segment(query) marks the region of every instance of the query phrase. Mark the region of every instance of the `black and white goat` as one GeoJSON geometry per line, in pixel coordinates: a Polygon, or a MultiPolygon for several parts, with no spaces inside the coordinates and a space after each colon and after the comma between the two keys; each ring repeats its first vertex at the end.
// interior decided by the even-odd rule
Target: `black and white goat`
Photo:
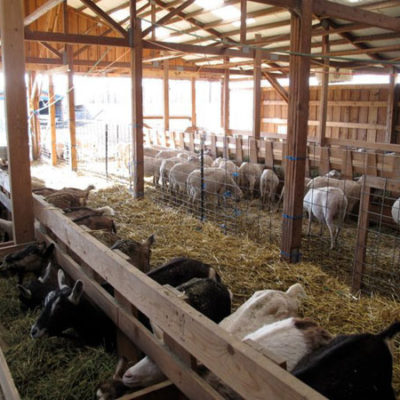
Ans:
{"type": "Polygon", "coordinates": [[[19,291],[19,299],[23,310],[29,309],[33,309],[39,306],[43,305],[44,300],[49,292],[53,290],[57,289],[57,276],[56,269],[52,265],[50,261],[43,275],[38,278],[33,280],[26,285],[16,284],[19,291]]]}
{"type": "Polygon", "coordinates": [[[46,297],[44,308],[31,329],[31,337],[35,339],[39,338],[47,334],[50,336],[68,336],[63,334],[66,329],[73,328],[78,335],[77,339],[84,345],[97,345],[104,344],[107,350],[111,350],[115,345],[115,326],[106,316],[106,315],[86,299],[82,298],[83,292],[83,281],[77,280],[72,288],[66,285],[64,271],[58,270],[58,289],[50,292],[46,297]]]}
{"type": "Polygon", "coordinates": [[[14,253],[7,255],[0,266],[0,276],[7,277],[14,275],[18,275],[18,283],[21,284],[26,273],[34,273],[37,277],[42,273],[44,268],[46,267],[51,256],[54,250],[54,244],[50,244],[47,248],[45,242],[41,242],[29,245],[23,249],[14,253]]]}
{"type": "Polygon", "coordinates": [[[331,400],[352,400],[356,399],[371,400],[395,400],[395,395],[392,386],[392,358],[391,347],[394,336],[400,332],[400,322],[396,322],[377,335],[368,333],[352,335],[342,335],[335,338],[327,345],[300,360],[292,372],[295,376],[331,400]]]}

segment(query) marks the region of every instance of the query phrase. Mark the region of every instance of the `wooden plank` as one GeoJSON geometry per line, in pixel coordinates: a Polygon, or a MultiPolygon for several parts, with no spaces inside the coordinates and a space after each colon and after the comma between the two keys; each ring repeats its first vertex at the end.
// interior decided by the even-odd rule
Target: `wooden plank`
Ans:
{"type": "Polygon", "coordinates": [[[3,58],[2,63],[5,80],[4,86],[5,102],[5,125],[7,134],[8,152],[8,161],[10,177],[11,200],[13,212],[13,235],[16,245],[34,240],[34,223],[32,203],[30,166],[28,137],[25,74],[25,61],[23,31],[23,13],[21,1],[11,2],[4,0],[0,1],[1,49],[3,58]]]}
{"type": "MultiPolygon", "coordinates": [[[[75,280],[79,279],[83,281],[85,293],[90,297],[93,302],[99,306],[121,331],[123,331],[130,340],[138,345],[160,368],[168,378],[177,383],[177,386],[190,398],[201,400],[204,399],[210,400],[214,399],[223,400],[220,396],[201,379],[198,376],[195,372],[188,368],[165,346],[161,345],[152,333],[146,328],[130,313],[120,307],[115,298],[110,295],[96,282],[85,274],[83,270],[70,256],[63,252],[59,244],[55,243],[56,246],[55,255],[57,261],[70,276],[75,280]]],[[[49,243],[54,243],[48,236],[38,232],[39,237],[49,243]]]]}
{"type": "MultiPolygon", "coordinates": [[[[252,134],[255,139],[260,139],[261,123],[261,60],[262,62],[260,50],[256,50],[256,55],[254,60],[253,71],[253,125],[252,134]]],[[[256,35],[256,40],[260,38],[260,35],[256,35]]]]}
{"type": "MultiPolygon", "coordinates": [[[[324,58],[324,66],[322,70],[322,77],[320,94],[319,113],[318,139],[319,146],[324,146],[325,144],[326,127],[327,119],[327,113],[329,82],[329,58],[324,58]]],[[[323,54],[329,53],[329,36],[327,35],[322,37],[322,48],[323,54]]]]}
{"type": "MultiPolygon", "coordinates": [[[[225,69],[223,83],[222,91],[223,95],[222,99],[223,103],[222,114],[223,118],[222,121],[222,125],[226,136],[227,134],[228,136],[230,111],[229,112],[230,100],[229,79],[230,71],[229,73],[229,68],[225,69]]],[[[229,62],[229,58],[225,57],[223,62],[228,63],[229,62]]]]}
{"type": "Polygon", "coordinates": [[[48,1],[37,8],[30,14],[24,18],[24,26],[28,26],[29,25],[45,14],[53,8],[64,1],[65,0],[48,0],[48,1]]]}
{"type": "Polygon", "coordinates": [[[67,45],[67,56],[69,69],[67,74],[68,78],[68,107],[69,125],[70,147],[70,157],[69,164],[72,171],[77,171],[77,159],[76,136],[76,127],[75,104],[75,92],[73,78],[73,73],[74,69],[73,64],[73,51],[71,45],[67,45]]]}
{"type": "MultiPolygon", "coordinates": [[[[51,230],[102,277],[119,290],[121,294],[125,297],[164,331],[208,368],[228,384],[236,391],[248,399],[278,398],[283,399],[321,399],[320,395],[269,360],[233,337],[218,326],[162,287],[141,272],[133,268],[130,264],[118,257],[109,249],[57,211],[53,210],[42,200],[38,196],[34,196],[35,217],[51,230]],[[242,371],[252,371],[250,375],[242,371]]],[[[139,335],[139,331],[129,326],[129,330],[123,327],[123,311],[118,314],[119,326],[129,337],[134,338],[135,334],[139,335]]],[[[155,350],[147,349],[150,357],[162,367],[154,356],[155,350]]],[[[198,394],[194,395],[192,387],[189,398],[205,398],[198,394]]],[[[175,376],[174,383],[183,385],[182,379],[175,376]]],[[[162,370],[168,369],[164,362],[162,370]]],[[[170,379],[171,372],[165,371],[170,379]]],[[[184,388],[180,386],[181,390],[187,394],[184,388]]],[[[141,347],[135,337],[135,342],[141,347]]]]}
{"type": "Polygon", "coordinates": [[[179,148],[183,149],[183,150],[185,149],[184,140],[184,132],[180,131],[179,133],[178,131],[178,138],[179,148]]]}
{"type": "Polygon", "coordinates": [[[352,285],[352,289],[353,293],[358,292],[361,288],[362,279],[365,267],[365,263],[366,253],[368,234],[369,206],[371,189],[369,186],[363,185],[362,189],[361,198],[358,221],[357,233],[356,246],[355,251],[353,268],[352,285]]]}
{"type": "Polygon", "coordinates": [[[365,170],[364,174],[374,176],[378,176],[377,162],[377,158],[375,153],[373,152],[366,152],[368,153],[364,153],[366,158],[365,169],[365,170]]]}
{"type": "Polygon", "coordinates": [[[249,161],[252,163],[256,163],[258,162],[258,158],[257,141],[254,137],[250,137],[248,138],[249,154],[249,161]]]}
{"type": "Polygon", "coordinates": [[[21,398],[17,390],[10,371],[8,366],[4,355],[2,349],[0,349],[0,381],[1,389],[4,395],[6,400],[20,400],[21,398]]]}
{"type": "Polygon", "coordinates": [[[265,140],[265,162],[266,168],[271,169],[273,169],[274,165],[273,145],[273,144],[274,143],[268,140],[265,140]]]}
{"type": "Polygon", "coordinates": [[[193,131],[188,133],[189,139],[189,150],[192,152],[196,151],[195,150],[194,135],[193,131]]]}
{"type": "Polygon", "coordinates": [[[163,66],[163,97],[164,111],[163,115],[164,123],[164,130],[167,131],[169,130],[169,77],[169,61],[165,59],[163,66]]]}
{"type": "Polygon", "coordinates": [[[242,137],[241,135],[237,135],[235,139],[235,158],[236,162],[240,165],[243,161],[243,144],[242,137]]]}
{"type": "Polygon", "coordinates": [[[352,152],[350,149],[347,149],[343,150],[343,155],[342,162],[343,162],[341,170],[343,177],[343,179],[348,179],[352,180],[353,178],[352,156],[352,152]]]}
{"type": "Polygon", "coordinates": [[[51,74],[48,76],[49,84],[49,100],[48,100],[50,104],[49,109],[50,128],[51,134],[51,160],[52,166],[56,166],[57,162],[56,139],[56,108],[55,101],[56,101],[54,89],[53,77],[51,74]]]}
{"type": "Polygon", "coordinates": [[[396,107],[395,104],[397,103],[395,98],[396,84],[395,86],[396,78],[396,73],[394,68],[393,68],[390,75],[390,81],[388,90],[387,109],[386,129],[385,132],[385,143],[395,143],[394,136],[395,116],[395,111],[396,107]]]}
{"type": "Polygon", "coordinates": [[[247,0],[240,0],[241,16],[240,17],[240,43],[244,44],[246,41],[246,35],[247,37],[246,31],[246,27],[247,7],[247,0]]]}
{"type": "Polygon", "coordinates": [[[171,381],[168,380],[163,382],[153,385],[118,398],[117,400],[186,400],[186,397],[175,387],[171,381]]]}
{"type": "Polygon", "coordinates": [[[118,33],[125,38],[127,38],[128,34],[126,30],[118,23],[99,7],[91,0],[81,0],[81,2],[87,6],[90,9],[112,29],[116,32],[118,33]]]}
{"type": "Polygon", "coordinates": [[[215,135],[211,135],[210,140],[210,147],[212,154],[216,155],[214,156],[217,157],[218,157],[218,154],[216,142],[216,137],[215,135]]]}
{"type": "Polygon", "coordinates": [[[343,146],[357,147],[369,149],[380,150],[384,151],[400,153],[400,145],[396,144],[378,143],[366,143],[365,141],[353,140],[333,139],[327,138],[327,144],[338,146],[342,145],[343,146]]]}
{"type": "Polygon", "coordinates": [[[303,0],[301,6],[299,14],[291,13],[291,38],[290,42],[292,55],[290,57],[290,74],[289,103],[287,137],[287,156],[285,172],[285,192],[283,210],[284,217],[282,223],[281,256],[289,262],[299,262],[302,231],[303,197],[304,193],[305,164],[307,141],[307,124],[309,108],[308,104],[309,92],[310,59],[295,54],[304,53],[308,54],[311,49],[312,11],[312,0],[303,0]]]}
{"type": "Polygon", "coordinates": [[[133,182],[133,194],[135,198],[144,198],[144,163],[143,140],[143,114],[142,71],[143,64],[142,60],[143,56],[141,28],[141,22],[136,13],[136,1],[130,1],[131,33],[133,36],[131,52],[131,61],[132,99],[132,134],[133,154],[132,165],[134,166],[132,174],[133,182]]]}
{"type": "Polygon", "coordinates": [[[195,128],[196,128],[197,124],[196,105],[196,81],[195,77],[192,77],[191,80],[191,96],[192,102],[191,100],[192,110],[191,117],[192,127],[195,128]]]}

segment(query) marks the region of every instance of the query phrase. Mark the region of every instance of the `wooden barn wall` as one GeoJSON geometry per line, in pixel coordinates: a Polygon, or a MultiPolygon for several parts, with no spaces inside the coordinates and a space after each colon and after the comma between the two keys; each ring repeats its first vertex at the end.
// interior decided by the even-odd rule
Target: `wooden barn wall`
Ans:
{"type": "MultiPolygon", "coordinates": [[[[387,111],[388,85],[359,85],[355,86],[345,85],[329,87],[328,98],[327,120],[326,137],[335,139],[365,141],[372,143],[380,143],[385,142],[385,135],[387,111]]],[[[274,134],[283,133],[287,120],[288,105],[282,99],[276,91],[270,88],[264,88],[262,94],[262,125],[261,129],[264,134],[274,134]]],[[[319,123],[318,118],[321,92],[319,87],[312,87],[310,94],[309,121],[309,138],[316,138],[319,123]]],[[[400,125],[399,114],[397,111],[396,132],[396,143],[400,143],[400,125]]],[[[399,103],[395,107],[399,110],[399,103]]]]}

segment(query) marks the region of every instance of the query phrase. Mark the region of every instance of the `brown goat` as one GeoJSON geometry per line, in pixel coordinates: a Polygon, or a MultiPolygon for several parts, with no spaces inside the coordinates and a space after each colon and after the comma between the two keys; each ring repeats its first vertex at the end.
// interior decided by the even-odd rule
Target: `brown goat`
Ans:
{"type": "Polygon", "coordinates": [[[58,191],[45,197],[45,200],[56,207],[63,209],[85,205],[86,201],[86,200],[67,192],[58,191]]]}
{"type": "Polygon", "coordinates": [[[57,190],[52,188],[44,187],[40,187],[42,188],[37,188],[32,190],[33,193],[37,195],[40,195],[45,197],[55,193],[57,192],[57,190]]]}
{"type": "Polygon", "coordinates": [[[88,207],[77,207],[67,208],[63,210],[66,216],[74,220],[75,219],[83,217],[95,216],[96,215],[113,216],[114,214],[114,210],[110,207],[107,206],[95,209],[88,207]]]}
{"type": "Polygon", "coordinates": [[[87,226],[90,230],[104,230],[109,232],[116,233],[116,227],[113,219],[108,216],[100,215],[85,215],[85,216],[72,219],[72,221],[79,225],[83,225],[87,226]]]}

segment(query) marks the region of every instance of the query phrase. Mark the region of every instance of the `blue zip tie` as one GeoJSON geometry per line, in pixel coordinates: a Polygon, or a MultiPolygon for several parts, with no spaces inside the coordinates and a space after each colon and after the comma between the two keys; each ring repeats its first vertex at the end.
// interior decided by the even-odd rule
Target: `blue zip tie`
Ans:
{"type": "Polygon", "coordinates": [[[232,193],[229,191],[225,191],[227,192],[224,192],[223,196],[226,198],[228,198],[232,197],[232,193]]]}
{"type": "Polygon", "coordinates": [[[292,257],[294,257],[294,261],[297,262],[301,260],[302,254],[300,252],[296,254],[297,253],[288,253],[282,250],[280,250],[280,255],[282,255],[292,260],[292,257]]]}
{"type": "Polygon", "coordinates": [[[239,175],[239,173],[237,172],[233,172],[232,175],[234,177],[238,177],[239,175]]]}
{"type": "Polygon", "coordinates": [[[287,214],[284,214],[283,212],[282,216],[287,219],[296,220],[302,219],[303,217],[303,215],[295,216],[291,216],[287,214]]]}
{"type": "Polygon", "coordinates": [[[299,157],[289,156],[285,156],[286,159],[292,161],[302,160],[306,160],[306,157],[299,157]]]}

